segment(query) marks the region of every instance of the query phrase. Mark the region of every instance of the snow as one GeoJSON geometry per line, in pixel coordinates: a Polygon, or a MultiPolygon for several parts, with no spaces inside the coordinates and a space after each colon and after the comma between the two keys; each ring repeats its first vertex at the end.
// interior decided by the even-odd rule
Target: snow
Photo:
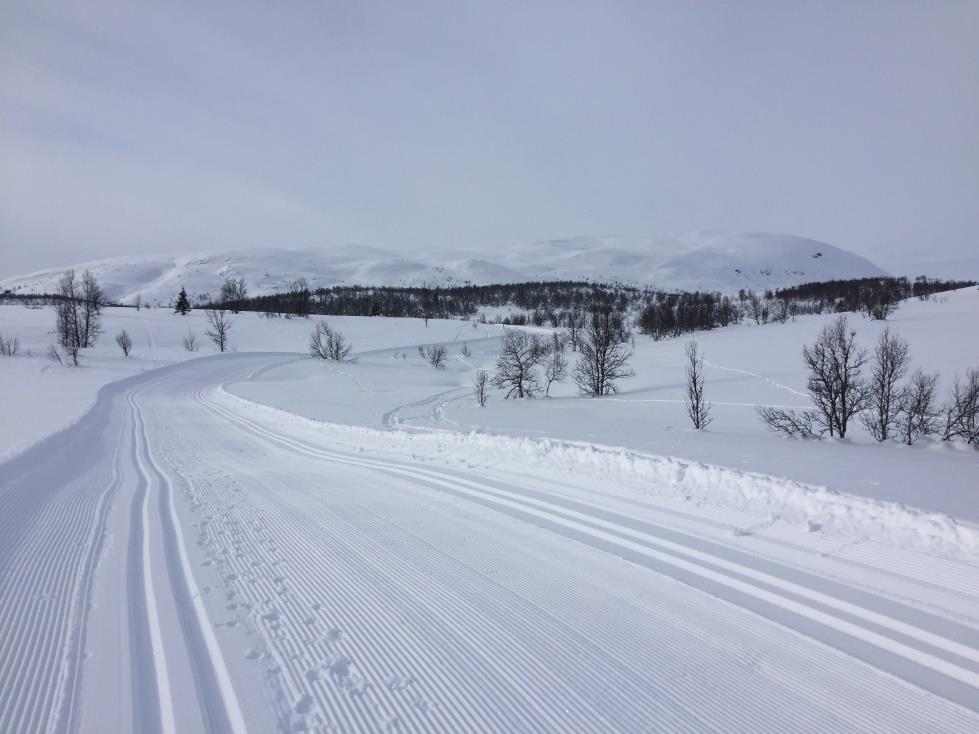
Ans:
{"type": "MultiPolygon", "coordinates": [[[[346,445],[353,450],[372,449],[442,463],[450,466],[478,462],[480,466],[506,466],[512,472],[518,465],[520,473],[552,478],[556,475],[591,476],[595,482],[612,480],[617,490],[643,495],[663,495],[700,506],[707,504],[764,514],[784,522],[840,535],[880,541],[942,555],[979,561],[979,527],[936,512],[927,512],[893,503],[838,493],[828,488],[671,457],[643,454],[625,449],[547,439],[523,439],[485,433],[384,431],[309,420],[307,426],[330,445],[346,445]]],[[[265,421],[283,428],[295,423],[296,409],[281,411],[222,391],[221,397],[238,412],[260,413],[265,421]]],[[[246,393],[246,386],[235,386],[246,393]]]]}
{"type": "MultiPolygon", "coordinates": [[[[17,421],[0,421],[0,461],[18,453],[47,435],[74,422],[94,403],[98,390],[105,384],[163,365],[215,353],[215,348],[205,335],[206,321],[204,311],[192,311],[186,316],[175,315],[170,309],[107,308],[104,313],[103,333],[93,349],[83,351],[81,368],[59,365],[46,355],[54,342],[54,311],[50,308],[32,309],[17,305],[0,305],[0,334],[17,336],[21,346],[17,357],[0,359],[0,385],[6,414],[17,416],[17,421]],[[124,359],[113,339],[124,328],[135,342],[131,355],[124,359]],[[186,352],[181,342],[188,332],[195,333],[200,343],[199,352],[186,352]]],[[[364,319],[352,317],[331,317],[328,322],[352,340],[357,351],[404,344],[413,351],[416,344],[452,340],[472,330],[465,322],[431,320],[427,328],[421,319],[364,319]]],[[[267,319],[253,312],[228,316],[233,322],[230,337],[232,351],[304,352],[315,320],[298,319],[267,319]]]]}
{"type": "MultiPolygon", "coordinates": [[[[897,443],[875,444],[857,422],[848,441],[791,441],[768,433],[756,416],[757,404],[808,408],[800,351],[833,316],[817,316],[783,324],[745,325],[696,334],[706,361],[707,397],[713,404],[714,423],[704,432],[690,430],[683,403],[685,338],[653,342],[638,336],[632,365],[638,376],[621,384],[620,394],[593,400],[579,398],[570,380],[552,387],[550,399],[507,401],[494,392],[485,408],[478,407],[470,395],[474,367],[492,369],[497,343],[470,340],[471,359],[463,359],[455,347],[446,373],[436,373],[412,351],[366,355],[339,373],[304,361],[283,365],[229,389],[237,395],[328,422],[492,432],[505,436],[541,437],[614,447],[790,479],[806,485],[917,507],[979,523],[979,460],[973,450],[934,440],[909,447],[897,443]],[[344,408],[344,397],[355,391],[355,406],[344,408]]],[[[907,301],[886,324],[850,314],[859,342],[870,349],[885,326],[908,339],[915,367],[942,373],[942,395],[955,375],[979,364],[979,339],[969,338],[960,330],[974,324],[979,308],[979,290],[965,289],[925,302],[907,301]]]]}
{"type": "MultiPolygon", "coordinates": [[[[232,354],[217,355],[205,339],[195,355],[179,345],[188,328],[203,334],[203,314],[179,317],[165,310],[107,309],[103,338],[78,369],[53,365],[43,354],[52,339],[53,311],[0,306],[0,333],[19,335],[24,354],[0,360],[6,420],[0,434],[0,563],[0,731],[704,731],[979,731],[979,528],[975,506],[979,453],[941,443],[910,447],[874,444],[858,429],[848,441],[789,441],[766,434],[754,416],[755,403],[807,404],[798,351],[827,320],[814,316],[783,325],[744,325],[697,336],[709,362],[707,389],[716,420],[705,433],[688,430],[681,407],[683,341],[636,341],[635,376],[615,398],[581,399],[564,383],[550,399],[505,401],[495,392],[485,410],[473,405],[470,385],[475,369],[491,365],[503,329],[455,321],[329,318],[355,345],[357,360],[338,364],[315,361],[303,354],[312,321],[233,316],[232,354]],[[449,344],[448,368],[436,371],[418,354],[417,345],[449,344]],[[121,327],[134,336],[135,352],[125,360],[111,341],[121,327]]],[[[906,302],[888,324],[908,339],[917,365],[950,375],[979,363],[979,342],[968,334],[979,308],[979,291],[970,288],[927,302],[906,302]]],[[[883,325],[851,316],[868,347],[883,325]]]]}
{"type": "MultiPolygon", "coordinates": [[[[480,257],[456,252],[419,253],[412,261],[384,249],[354,245],[304,250],[270,248],[149,258],[117,257],[74,265],[78,272],[89,268],[97,277],[109,297],[129,303],[138,296],[148,303],[168,305],[183,285],[193,299],[215,295],[226,276],[244,276],[253,295],[277,292],[299,277],[305,277],[313,288],[340,284],[389,285],[479,284],[536,280],[598,280],[657,286],[661,289],[714,290],[734,293],[740,288],[769,289],[811,281],[885,275],[884,271],[864,258],[823,242],[788,235],[692,233],[688,235],[637,239],[587,237],[517,244],[480,257]]],[[[26,293],[54,292],[65,267],[0,280],[0,289],[26,293]]]]}

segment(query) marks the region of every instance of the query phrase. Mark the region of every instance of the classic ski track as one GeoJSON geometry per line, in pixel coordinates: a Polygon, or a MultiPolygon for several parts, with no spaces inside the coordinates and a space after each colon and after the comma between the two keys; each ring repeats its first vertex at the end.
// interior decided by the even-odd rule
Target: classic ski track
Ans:
{"type": "MultiPolygon", "coordinates": [[[[441,628],[442,634],[451,639],[458,636],[459,623],[472,618],[471,612],[453,602],[457,614],[450,625],[443,616],[446,610],[427,599],[424,584],[415,588],[403,578],[378,565],[369,552],[355,550],[365,541],[362,537],[343,532],[341,526],[329,525],[330,533],[324,535],[321,521],[297,510],[273,491],[263,493],[288,519],[288,523],[266,519],[276,531],[277,545],[292,546],[294,582],[301,582],[301,588],[316,588],[323,576],[323,567],[303,560],[310,555],[305,541],[292,538],[330,538],[331,553],[344,559],[344,568],[362,569],[352,576],[379,579],[368,586],[347,586],[345,577],[332,577],[329,581],[345,590],[344,612],[366,619],[380,618],[393,620],[406,615],[415,616],[420,626],[441,628]],[[390,584],[401,589],[398,595],[386,595],[388,602],[369,604],[363,600],[390,584]],[[415,603],[406,607],[398,601],[409,596],[415,603]],[[427,608],[428,612],[421,617],[416,610],[427,608]]],[[[362,629],[358,635],[365,643],[354,647],[356,656],[362,659],[379,650],[396,659],[399,669],[408,670],[420,660],[431,659],[426,671],[437,678],[443,691],[459,690],[461,681],[476,681],[480,683],[475,693],[481,713],[498,711],[492,720],[495,729],[533,731],[584,730],[585,725],[557,711],[548,711],[532,698],[528,699],[509,684],[507,668],[494,664],[496,660],[508,660],[508,667],[522,660],[524,665],[533,665],[533,659],[524,651],[510,643],[502,628],[492,637],[483,637],[474,651],[481,650],[480,659],[495,671],[491,676],[483,669],[469,667],[454,649],[433,651],[420,643],[407,646],[406,657],[398,659],[398,651],[406,648],[404,637],[393,636],[382,627],[362,629]],[[531,704],[535,719],[522,718],[512,712],[528,713],[520,704],[531,704]],[[547,724],[543,729],[533,723],[534,719],[547,724]],[[452,659],[441,657],[451,653],[452,659]],[[499,710],[506,701],[510,705],[499,710]]],[[[446,730],[480,730],[480,719],[462,702],[458,707],[436,707],[431,713],[446,730]]],[[[409,722],[417,718],[417,713],[401,708],[398,715],[409,722]]],[[[277,657],[288,666],[294,662],[294,656],[283,650],[277,657]]],[[[412,730],[427,731],[432,723],[417,719],[412,730]]],[[[591,711],[591,722],[601,721],[602,715],[596,711],[591,711]]],[[[301,670],[293,669],[290,676],[301,682],[301,670]]],[[[291,622],[300,630],[302,620],[293,615],[291,622]]],[[[316,700],[326,709],[332,708],[322,697],[316,700]]],[[[415,569],[403,568],[407,572],[420,580],[415,569]]],[[[362,722],[358,729],[375,730],[362,722]]],[[[272,638],[271,647],[282,646],[272,638]]]]}
{"type": "MultiPolygon", "coordinates": [[[[118,445],[109,468],[99,463],[72,484],[81,491],[52,495],[37,511],[27,532],[16,547],[15,555],[3,576],[0,588],[0,731],[71,731],[77,714],[76,700],[85,651],[85,623],[90,609],[94,578],[103,545],[111,498],[119,489],[118,445]],[[78,554],[58,552],[72,546],[79,548],[78,554]]],[[[0,524],[0,534],[14,536],[10,523],[23,520],[11,512],[8,521],[0,524]]]]}
{"type": "MultiPolygon", "coordinates": [[[[157,479],[157,506],[172,595],[177,605],[178,615],[192,674],[198,688],[198,699],[202,720],[208,731],[247,732],[247,727],[222,654],[194,577],[174,504],[173,490],[169,477],[160,467],[151,450],[143,412],[135,395],[130,395],[130,403],[133,408],[134,428],[141,451],[137,452],[139,470],[152,486],[151,476],[157,479]]],[[[147,607],[150,612],[150,623],[161,709],[161,727],[164,732],[177,731],[173,709],[174,702],[169,684],[165,647],[156,610],[157,604],[154,582],[159,583],[160,578],[153,580],[150,555],[151,544],[149,536],[151,503],[148,491],[143,505],[144,569],[147,607]]]]}
{"type": "MultiPolygon", "coordinates": [[[[656,535],[657,520],[627,522],[624,510],[526,485],[517,477],[479,477],[399,459],[386,460],[325,448],[273,430],[213,400],[210,386],[183,395],[261,446],[305,458],[302,471],[250,475],[248,494],[224,471],[188,462],[201,448],[159,429],[152,390],[187,374],[177,370],[115,394],[127,409],[112,453],[39,497],[28,496],[31,473],[21,473],[0,495],[9,512],[0,514],[0,602],[0,732],[77,731],[80,683],[86,677],[85,633],[109,515],[131,463],[138,483],[128,501],[128,542],[124,543],[127,597],[142,602],[128,611],[133,730],[178,732],[174,681],[192,680],[201,729],[244,732],[246,723],[204,597],[221,587],[233,622],[243,623],[282,672],[267,677],[280,729],[341,725],[345,730],[476,731],[710,730],[756,732],[760,721],[778,722],[788,714],[771,708],[769,697],[751,695],[741,702],[697,690],[697,677],[667,678],[650,660],[648,642],[630,632],[640,618],[654,621],[640,602],[642,591],[605,582],[599,550],[630,560],[656,559],[657,571],[708,593],[690,607],[691,615],[714,614],[719,603],[754,612],[744,629],[763,630],[772,622],[809,644],[826,645],[831,653],[802,661],[797,650],[764,649],[764,657],[779,664],[780,678],[772,685],[797,697],[787,728],[807,729],[806,723],[882,731],[901,728],[902,701],[895,698],[905,684],[931,691],[917,676],[918,667],[957,682],[952,696],[939,694],[942,725],[972,721],[979,705],[979,638],[957,622],[872,592],[855,598],[880,598],[880,604],[859,605],[734,560],[751,552],[712,553],[656,535]],[[430,510],[451,521],[455,501],[508,516],[527,529],[545,527],[562,541],[582,543],[580,560],[595,567],[580,576],[597,592],[580,597],[547,575],[491,574],[436,533],[432,538],[350,495],[324,505],[313,468],[320,460],[385,475],[407,490],[441,498],[430,510]],[[905,676],[856,654],[688,581],[681,571],[754,597],[912,663],[905,676]],[[187,545],[194,537],[220,570],[222,587],[198,586],[187,545]],[[837,658],[860,661],[846,672],[854,690],[839,691],[839,712],[829,707],[818,681],[838,680],[837,658]],[[178,487],[190,498],[195,530],[182,527],[177,505],[178,487]],[[328,624],[342,619],[367,621],[342,640],[328,624]],[[165,626],[158,615],[174,603],[178,614],[165,626]],[[324,567],[316,551],[338,560],[338,569],[324,567]],[[940,620],[944,634],[912,621],[940,620]],[[882,674],[902,685],[873,686],[882,674]],[[383,670],[385,695],[372,688],[383,670]],[[374,674],[370,680],[359,674],[359,660],[374,674]],[[866,697],[892,706],[860,706],[866,697]],[[184,646],[186,657],[166,655],[184,646]]],[[[710,663],[737,691],[740,662],[733,653],[710,663]]],[[[662,653],[682,657],[682,637],[656,637],[662,653]]],[[[719,546],[718,540],[677,529],[671,533],[719,546]]],[[[731,629],[739,618],[720,618],[718,626],[731,629]]],[[[521,563],[514,550],[497,558],[521,563]]],[[[687,640],[696,633],[696,620],[690,620],[687,640]]],[[[677,591],[667,586],[656,591],[668,597],[677,591]]],[[[856,586],[826,577],[838,587],[856,586]]],[[[728,629],[734,647],[738,630],[728,629]]]]}
{"type": "MultiPolygon", "coordinates": [[[[539,651],[528,657],[525,648],[535,652],[534,639],[561,640],[561,650],[569,649],[576,664],[571,667],[552,668],[568,680],[578,679],[577,691],[566,691],[575,701],[584,690],[604,701],[604,695],[614,701],[625,692],[610,688],[600,675],[587,682],[595,661],[608,661],[614,658],[585,637],[570,624],[520,598],[520,607],[531,607],[531,614],[520,615],[505,605],[515,602],[511,594],[505,603],[497,600],[465,575],[454,576],[448,586],[450,597],[438,596],[437,604],[428,597],[436,592],[432,575],[420,574],[418,567],[431,564],[406,564],[398,554],[378,553],[364,546],[371,543],[360,533],[344,529],[348,523],[328,525],[304,512],[297,514],[293,508],[289,513],[289,522],[280,528],[279,537],[335,538],[341,549],[363,548],[359,553],[348,554],[343,568],[355,568],[365,562],[375,567],[376,573],[371,577],[387,579],[381,585],[391,583],[401,588],[398,598],[412,598],[414,607],[428,610],[421,621],[429,627],[436,623],[445,629],[448,639],[454,639],[458,629],[476,629],[481,621],[485,627],[487,610],[493,611],[491,619],[499,620],[515,615],[512,624],[493,623],[500,628],[476,649],[482,651],[480,660],[501,659],[525,673],[554,658],[554,650],[539,651]],[[461,605],[454,598],[463,583],[480,594],[479,604],[461,605]],[[536,628],[517,637],[527,637],[523,645],[502,644],[532,619],[536,628]],[[555,627],[552,632],[536,627],[543,620],[555,627]],[[447,627],[439,619],[448,614],[453,623],[447,627]],[[374,558],[384,556],[383,564],[374,558]],[[308,527],[312,531],[298,532],[308,527]]],[[[647,715],[615,726],[615,730],[644,730],[652,720],[677,731],[701,731],[712,727],[695,709],[677,707],[682,713],[653,713],[658,701],[672,696],[662,690],[651,698],[649,688],[640,685],[630,692],[639,698],[622,697],[618,703],[647,715]]],[[[375,606],[360,607],[359,598],[370,592],[359,586],[345,602],[357,609],[359,618],[383,620],[397,618],[398,608],[386,609],[375,606]]],[[[316,587],[324,573],[323,567],[311,563],[304,573],[290,579],[304,589],[316,587]]],[[[603,716],[591,708],[586,722],[564,719],[557,728],[561,730],[592,730],[603,716]]],[[[444,691],[453,691],[454,710],[465,710],[458,700],[460,681],[466,681],[467,671],[451,668],[452,678],[444,687],[444,691]]],[[[503,730],[537,730],[526,713],[522,717],[495,722],[494,727],[503,730]]],[[[403,638],[375,640],[360,654],[365,655],[372,647],[389,656],[405,644],[403,638]]],[[[648,657],[645,662],[634,661],[630,667],[616,662],[618,676],[625,672],[638,682],[648,664],[648,657]]],[[[506,678],[485,681],[481,688],[495,692],[490,700],[508,694],[506,678]]],[[[282,506],[284,491],[292,486],[283,484],[260,492],[263,498],[274,499],[276,506],[282,506]]],[[[550,678],[537,684],[537,688],[552,691],[563,684],[550,678]]],[[[296,546],[293,556],[302,559],[312,551],[301,543],[296,546]]],[[[410,659],[417,665],[424,648],[411,651],[410,659]]],[[[443,652],[458,647],[461,641],[457,639],[449,646],[443,646],[443,652]]],[[[441,667],[437,665],[425,667],[427,676],[441,667]]],[[[752,731],[746,718],[742,730],[752,731]]],[[[627,684],[628,678],[616,680],[619,685],[627,684]]],[[[457,723],[448,730],[460,730],[457,723]]],[[[363,572],[355,572],[353,577],[361,577],[363,572]]],[[[519,710],[511,699],[511,709],[519,710]]],[[[453,563],[453,559],[446,557],[444,562],[453,563]]],[[[471,724],[464,729],[480,728],[471,724]]],[[[738,718],[732,713],[731,723],[738,718]]],[[[550,674],[553,663],[546,668],[550,674]]]]}
{"type": "MultiPolygon", "coordinates": [[[[147,450],[147,439],[137,404],[132,393],[126,398],[130,406],[134,446],[134,462],[140,481],[140,489],[136,501],[139,507],[138,512],[134,512],[134,519],[138,518],[138,526],[134,526],[131,531],[139,536],[139,562],[137,571],[143,594],[142,607],[145,612],[154,674],[153,679],[156,689],[156,712],[159,716],[159,730],[165,734],[177,733],[174,709],[174,703],[167,660],[168,654],[162,631],[152,565],[152,525],[150,513],[153,479],[144,459],[147,450]]],[[[137,703],[134,707],[134,727],[147,724],[141,718],[143,710],[137,703]]],[[[144,661],[134,661],[131,667],[138,675],[144,661]]]]}
{"type": "MultiPolygon", "coordinates": [[[[880,723],[888,718],[881,715],[883,710],[890,713],[891,709],[887,703],[883,703],[884,708],[872,707],[877,713],[871,718],[864,719],[864,708],[870,691],[874,690],[874,678],[879,672],[869,666],[865,666],[867,679],[862,685],[854,681],[855,688],[863,692],[862,697],[855,700],[849,715],[850,727],[856,719],[862,722],[861,729],[869,730],[890,731],[900,727],[900,719],[891,718],[889,725],[880,723]]],[[[824,668],[832,669],[832,657],[824,659],[821,655],[813,665],[806,665],[804,671],[794,676],[800,695],[804,698],[814,698],[818,695],[812,690],[813,683],[812,678],[813,668],[820,669],[824,668]]],[[[736,722],[740,721],[739,711],[732,712],[729,708],[722,708],[716,714],[713,720],[723,720],[727,729],[734,728],[736,722]]],[[[757,731],[758,721],[765,717],[759,716],[756,708],[756,717],[753,722],[749,717],[743,727],[745,731],[757,731]]],[[[564,614],[573,615],[574,607],[566,602],[562,604],[557,604],[553,607],[562,609],[564,614]]],[[[268,492],[273,494],[283,490],[296,489],[291,483],[280,487],[269,487],[268,492]]],[[[705,701],[701,699],[698,703],[698,707],[706,710],[710,708],[714,700],[705,701]]],[[[385,563],[396,564],[400,556],[396,554],[389,554],[390,558],[385,557],[385,563]]],[[[539,616],[526,616],[526,622],[532,622],[535,627],[541,621],[539,616]]],[[[692,720],[702,712],[698,710],[687,714],[687,721],[692,720]]],[[[663,688],[677,689],[676,682],[670,679],[663,688]]],[[[636,620],[627,620],[622,629],[631,629],[634,625],[636,620]]],[[[556,632],[547,632],[543,626],[539,631],[541,636],[554,635],[556,632]]],[[[648,656],[645,661],[645,671],[647,675],[654,675],[648,667],[648,656]]],[[[730,633],[735,640],[739,637],[739,631],[733,628],[730,633]]],[[[827,717],[825,704],[821,713],[822,721],[827,717]]],[[[743,701],[741,708],[748,709],[750,705],[749,701],[743,701]]],[[[778,658],[778,651],[766,651],[767,655],[773,653],[772,657],[778,658]]],[[[804,713],[798,713],[804,721],[809,720],[804,713]]],[[[896,702],[890,698],[890,707],[896,707],[896,702]]],[[[317,506],[317,514],[322,516],[322,508],[317,506]]],[[[626,726],[624,730],[635,730],[635,726],[626,726]]],[[[362,541],[351,538],[351,542],[356,544],[362,541]]],[[[730,675],[737,676],[739,671],[733,670],[730,675]]],[[[429,577],[427,585],[431,586],[433,579],[429,577]]],[[[782,725],[776,720],[773,726],[777,727],[782,725]]],[[[699,728],[709,728],[709,723],[699,728]]],[[[580,603],[580,599],[576,598],[573,602],[580,603]]],[[[331,532],[336,532],[335,528],[331,526],[331,532]]],[[[644,669],[641,662],[637,667],[644,669]]],[[[601,619],[599,615],[592,619],[601,619]]],[[[658,696],[661,689],[656,689],[658,696]]],[[[644,730],[649,728],[647,724],[644,730]]]]}
{"type": "MultiPolygon", "coordinates": [[[[684,523],[678,530],[700,540],[723,545],[736,552],[746,552],[762,559],[769,559],[781,552],[793,553],[792,564],[801,570],[826,577],[848,586],[867,586],[867,570],[896,582],[905,592],[891,588],[874,587],[873,592],[882,597],[889,597],[908,606],[916,606],[940,615],[955,615],[960,623],[979,629],[979,616],[969,616],[947,605],[936,605],[929,599],[927,603],[907,593],[912,589],[918,592],[924,587],[945,598],[947,604],[950,597],[975,612],[979,598],[979,588],[975,585],[979,567],[958,560],[916,552],[902,552],[901,563],[888,562],[878,556],[862,557],[853,550],[858,546],[875,544],[868,539],[844,540],[840,548],[829,551],[821,550],[799,543],[798,538],[789,541],[777,535],[759,533],[753,528],[744,533],[739,525],[715,520],[659,503],[576,486],[579,496],[588,496],[605,503],[604,509],[628,516],[635,508],[641,509],[652,523],[664,526],[677,521],[684,523]],[[841,565],[831,569],[814,567],[812,557],[822,560],[835,558],[841,565]],[[723,535],[704,533],[703,526],[719,530],[723,535]],[[864,574],[864,578],[854,578],[853,571],[864,574]],[[620,509],[607,505],[610,501],[620,509]],[[762,553],[755,544],[766,550],[762,553]],[[940,572],[935,563],[941,563],[940,572]]],[[[551,477],[534,475],[535,483],[549,485],[549,493],[566,500],[566,484],[551,477]]],[[[524,477],[504,471],[485,475],[505,484],[519,483],[524,477]]]]}
{"type": "MultiPolygon", "coordinates": [[[[669,640],[657,639],[651,648],[645,650],[632,635],[603,634],[603,629],[630,630],[645,613],[642,607],[622,594],[621,588],[606,587],[590,597],[568,592],[566,582],[554,582],[541,602],[541,584],[549,584],[549,577],[535,578],[533,584],[504,584],[458,557],[458,550],[450,552],[393,522],[382,519],[363,505],[350,501],[354,509],[346,519],[370,525],[363,518],[372,516],[384,529],[385,564],[396,565],[410,560],[412,568],[428,571],[426,588],[444,584],[455,593],[465,592],[476,597],[473,607],[499,621],[515,614],[515,621],[502,626],[533,650],[537,640],[561,640],[560,654],[571,653],[577,664],[590,669],[603,659],[619,677],[624,673],[639,682],[649,681],[657,695],[677,707],[677,712],[661,713],[655,719],[625,723],[622,728],[627,731],[655,728],[706,730],[712,728],[711,721],[724,720],[726,730],[758,731],[770,714],[753,708],[749,700],[733,711],[722,701],[701,697],[699,686],[693,681],[685,687],[672,678],[657,679],[657,671],[649,665],[650,658],[668,653],[669,640]],[[631,605],[633,614],[623,617],[612,613],[616,603],[631,605]],[[586,614],[580,608],[587,599],[590,605],[599,604],[605,608],[586,614]],[[441,553],[437,566],[427,555],[431,550],[441,553]],[[394,528],[406,537],[399,543],[391,534],[394,528]],[[600,630],[593,623],[597,618],[607,622],[600,630]],[[560,616],[548,610],[562,609],[560,616]],[[525,628],[533,631],[522,636],[525,628]],[[457,569],[447,578],[453,566],[457,569]]],[[[818,663],[807,665],[805,675],[796,674],[791,682],[769,680],[767,684],[793,692],[802,700],[814,698],[811,692],[813,673],[829,670],[830,666],[818,663]]],[[[731,660],[713,659],[712,671],[734,681],[741,671],[731,660]]],[[[554,660],[555,651],[540,650],[536,656],[542,660],[554,660]]],[[[584,575],[577,581],[582,585],[593,586],[595,576],[584,575]]],[[[685,650],[675,646],[670,650],[681,660],[685,650]]],[[[797,715],[809,721],[812,715],[799,708],[797,715]]],[[[864,691],[869,687],[874,673],[868,670],[864,691]]],[[[425,501],[429,513],[435,511],[429,496],[425,501]]],[[[309,504],[322,514],[322,506],[314,501],[309,504]]],[[[770,721],[771,729],[785,726],[777,721],[770,721]]],[[[562,568],[554,568],[556,578],[562,577],[562,568]]],[[[778,651],[769,651],[774,659],[780,657],[778,651]]],[[[515,572],[522,564],[522,557],[516,561],[515,572]]],[[[865,722],[863,727],[869,731],[875,727],[865,722]]],[[[843,728],[843,719],[838,719],[837,728],[843,728]]],[[[488,545],[499,539],[487,538],[488,545]]],[[[882,732],[891,730],[880,725],[882,732]]]]}
{"type": "Polygon", "coordinates": [[[207,407],[242,427],[272,442],[304,454],[350,465],[374,469],[398,476],[420,479],[443,486],[447,490],[481,498],[495,504],[604,540],[748,595],[941,674],[973,690],[972,699],[964,697],[958,703],[976,710],[975,690],[979,690],[979,672],[966,666],[979,660],[979,650],[858,606],[728,561],[579,513],[454,476],[447,481],[443,472],[394,462],[361,458],[321,449],[275,433],[216,404],[198,393],[198,398],[207,407]],[[910,644],[898,637],[910,638],[927,647],[937,648],[961,659],[952,661],[910,644]],[[856,617],[858,624],[845,617],[856,617]]]}

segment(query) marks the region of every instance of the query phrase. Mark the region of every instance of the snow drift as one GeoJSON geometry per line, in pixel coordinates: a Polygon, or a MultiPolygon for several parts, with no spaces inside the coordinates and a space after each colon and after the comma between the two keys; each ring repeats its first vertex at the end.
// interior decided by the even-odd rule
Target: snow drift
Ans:
{"type": "Polygon", "coordinates": [[[827,531],[851,537],[871,539],[927,553],[974,560],[979,556],[979,528],[939,513],[928,512],[898,504],[836,492],[828,488],[803,484],[795,481],[680,459],[585,443],[514,437],[480,432],[462,433],[434,430],[382,430],[317,421],[239,397],[222,388],[214,391],[214,398],[273,423],[279,431],[311,428],[335,445],[346,445],[360,451],[378,451],[407,454],[414,460],[434,461],[456,465],[469,462],[546,475],[586,473],[596,477],[603,477],[645,493],[667,495],[698,504],[709,504],[761,513],[790,522],[804,524],[810,532],[827,531]]]}

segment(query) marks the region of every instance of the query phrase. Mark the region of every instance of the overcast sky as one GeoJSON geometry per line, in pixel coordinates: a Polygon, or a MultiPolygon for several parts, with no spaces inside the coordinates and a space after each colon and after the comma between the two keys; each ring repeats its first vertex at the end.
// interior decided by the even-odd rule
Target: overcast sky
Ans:
{"type": "Polygon", "coordinates": [[[635,236],[700,230],[781,232],[821,239],[870,257],[886,267],[910,261],[967,257],[979,248],[979,4],[976,0],[707,2],[460,1],[170,2],[0,0],[0,276],[115,254],[356,242],[405,251],[435,248],[482,249],[519,241],[587,234],[635,236]]]}

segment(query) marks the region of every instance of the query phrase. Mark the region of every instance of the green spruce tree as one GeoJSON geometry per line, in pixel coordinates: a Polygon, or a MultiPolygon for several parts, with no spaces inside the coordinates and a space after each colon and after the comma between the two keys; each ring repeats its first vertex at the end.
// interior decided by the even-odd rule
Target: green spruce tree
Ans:
{"type": "Polygon", "coordinates": [[[185,316],[192,308],[187,295],[185,288],[181,287],[175,307],[175,313],[178,313],[185,316]]]}

